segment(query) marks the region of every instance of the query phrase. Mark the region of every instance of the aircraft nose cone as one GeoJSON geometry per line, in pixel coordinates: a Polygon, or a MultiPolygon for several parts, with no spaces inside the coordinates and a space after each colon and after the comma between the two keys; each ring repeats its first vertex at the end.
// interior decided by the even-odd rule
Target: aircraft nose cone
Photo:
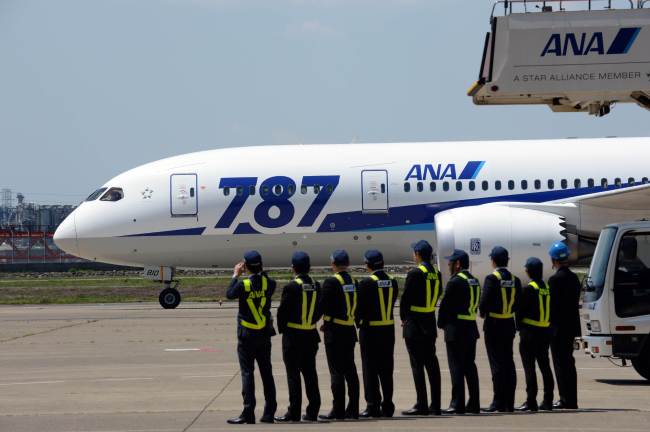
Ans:
{"type": "Polygon", "coordinates": [[[78,256],[78,247],[75,218],[75,212],[73,212],[61,223],[54,233],[53,240],[58,248],[72,255],[78,256]]]}

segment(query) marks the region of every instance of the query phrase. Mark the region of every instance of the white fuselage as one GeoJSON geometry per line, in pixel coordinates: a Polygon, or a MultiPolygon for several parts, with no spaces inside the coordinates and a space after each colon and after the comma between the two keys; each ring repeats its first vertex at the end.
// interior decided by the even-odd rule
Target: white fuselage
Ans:
{"type": "MultiPolygon", "coordinates": [[[[105,188],[122,188],[124,197],[114,202],[97,199],[83,203],[61,226],[54,237],[57,244],[70,253],[89,259],[118,264],[182,267],[231,267],[247,249],[259,249],[267,266],[288,266],[292,250],[304,250],[311,254],[313,265],[326,265],[332,249],[346,248],[355,263],[361,263],[363,252],[369,248],[381,249],[388,263],[401,264],[411,260],[410,243],[421,238],[436,243],[434,216],[446,210],[498,202],[547,203],[627,185],[631,179],[638,186],[650,177],[650,139],[617,139],[319,145],[299,145],[229,148],[182,155],[144,165],[119,175],[105,184],[105,188]]],[[[606,211],[592,230],[599,230],[604,224],[639,214],[606,211]]],[[[481,218],[480,206],[475,217],[481,218]]]]}

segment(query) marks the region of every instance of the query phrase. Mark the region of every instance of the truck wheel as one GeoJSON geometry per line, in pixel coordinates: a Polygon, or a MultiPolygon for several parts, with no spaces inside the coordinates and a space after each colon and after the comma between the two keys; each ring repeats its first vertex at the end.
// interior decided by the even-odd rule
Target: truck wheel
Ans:
{"type": "Polygon", "coordinates": [[[161,291],[159,298],[159,302],[161,306],[165,309],[174,309],[180,304],[181,300],[181,296],[178,290],[174,288],[166,288],[161,291]]]}
{"type": "Polygon", "coordinates": [[[650,349],[645,349],[638,357],[631,360],[634,368],[641,376],[650,381],[650,349]]]}

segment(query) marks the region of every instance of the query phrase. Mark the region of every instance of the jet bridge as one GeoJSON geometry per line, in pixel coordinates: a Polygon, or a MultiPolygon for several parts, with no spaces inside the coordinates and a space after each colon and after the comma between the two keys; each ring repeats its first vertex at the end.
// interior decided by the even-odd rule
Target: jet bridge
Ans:
{"type": "Polygon", "coordinates": [[[554,112],[585,112],[597,116],[607,115],[614,103],[635,103],[650,110],[650,0],[564,0],[560,1],[498,0],[494,5],[490,20],[492,29],[486,36],[479,78],[467,92],[476,105],[547,104],[554,112]]]}

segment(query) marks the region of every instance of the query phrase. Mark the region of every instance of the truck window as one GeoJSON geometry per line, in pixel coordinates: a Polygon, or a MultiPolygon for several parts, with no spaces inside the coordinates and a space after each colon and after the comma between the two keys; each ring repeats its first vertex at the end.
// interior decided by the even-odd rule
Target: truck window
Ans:
{"type": "Polygon", "coordinates": [[[617,231],[615,227],[609,227],[602,230],[592,260],[588,276],[585,281],[584,292],[584,302],[587,303],[596,301],[602,296],[609,259],[617,231]]]}
{"type": "Polygon", "coordinates": [[[618,252],[614,288],[615,310],[618,317],[629,317],[645,315],[650,315],[650,232],[633,232],[623,236],[620,243],[618,252]]]}

